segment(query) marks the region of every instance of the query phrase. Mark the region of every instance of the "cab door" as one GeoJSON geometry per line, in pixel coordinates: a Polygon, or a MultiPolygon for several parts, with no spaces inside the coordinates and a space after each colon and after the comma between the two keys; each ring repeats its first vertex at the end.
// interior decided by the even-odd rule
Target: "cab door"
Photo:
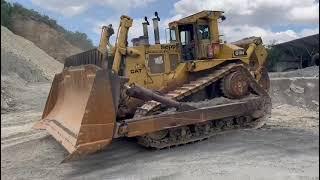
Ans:
{"type": "Polygon", "coordinates": [[[198,47],[196,48],[197,50],[197,59],[207,59],[208,57],[208,47],[210,44],[210,31],[209,26],[207,22],[198,22],[197,25],[196,32],[197,30],[198,47]]]}
{"type": "Polygon", "coordinates": [[[182,59],[185,60],[194,60],[196,57],[195,51],[196,47],[194,31],[194,25],[192,24],[187,24],[183,25],[179,25],[178,30],[179,28],[179,36],[181,47],[181,51],[182,59]]]}

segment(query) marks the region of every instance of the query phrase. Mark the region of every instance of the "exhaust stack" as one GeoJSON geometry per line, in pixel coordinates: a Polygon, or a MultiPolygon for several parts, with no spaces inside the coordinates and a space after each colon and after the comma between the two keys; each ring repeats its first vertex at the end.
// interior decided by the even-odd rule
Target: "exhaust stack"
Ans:
{"type": "Polygon", "coordinates": [[[142,23],[143,27],[143,33],[144,39],[146,44],[149,44],[148,27],[148,25],[150,25],[148,21],[147,17],[144,17],[145,22],[142,23]]]}
{"type": "Polygon", "coordinates": [[[160,19],[157,12],[155,12],[155,18],[151,19],[153,20],[154,36],[155,40],[155,44],[160,44],[159,30],[158,21],[160,21],[160,19]]]}

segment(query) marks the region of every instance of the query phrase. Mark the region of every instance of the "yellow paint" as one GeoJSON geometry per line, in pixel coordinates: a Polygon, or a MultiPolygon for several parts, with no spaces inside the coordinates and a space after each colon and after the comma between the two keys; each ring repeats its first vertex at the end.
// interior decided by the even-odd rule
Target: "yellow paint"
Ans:
{"type": "MultiPolygon", "coordinates": [[[[200,72],[205,70],[212,69],[221,64],[231,62],[240,61],[248,65],[252,59],[254,53],[257,58],[257,64],[258,68],[253,73],[257,79],[259,79],[262,67],[264,67],[267,53],[263,45],[252,42],[248,45],[249,49],[246,49],[247,55],[235,57],[234,51],[242,48],[232,44],[220,43],[219,53],[216,53],[214,59],[207,59],[188,61],[182,60],[181,50],[178,42],[169,44],[143,45],[128,48],[126,46],[128,31],[132,24],[132,18],[125,16],[121,16],[120,28],[117,43],[115,46],[115,55],[112,69],[118,73],[120,69],[121,58],[125,57],[125,64],[124,75],[130,79],[128,83],[135,83],[153,90],[159,90],[159,91],[169,88],[176,88],[178,85],[186,82],[190,76],[190,73],[200,72]],[[152,73],[149,67],[149,56],[157,55],[159,54],[163,55],[163,59],[157,62],[164,66],[164,71],[160,73],[152,73]],[[171,69],[170,62],[170,54],[177,54],[180,62],[175,69],[171,69]]],[[[203,23],[207,22],[209,24],[211,43],[219,43],[218,19],[223,13],[219,11],[204,11],[169,24],[169,27],[176,30],[176,34],[178,35],[177,26],[183,24],[190,24],[199,22],[203,23]]]]}

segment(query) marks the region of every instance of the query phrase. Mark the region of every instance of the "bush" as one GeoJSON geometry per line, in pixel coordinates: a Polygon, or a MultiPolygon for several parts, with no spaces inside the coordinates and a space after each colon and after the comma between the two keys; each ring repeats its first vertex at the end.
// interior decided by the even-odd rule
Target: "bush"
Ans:
{"type": "Polygon", "coordinates": [[[281,53],[278,49],[274,47],[274,44],[272,44],[266,47],[268,55],[267,57],[268,67],[267,65],[268,71],[272,71],[274,67],[279,60],[281,55],[281,53]]]}
{"type": "Polygon", "coordinates": [[[92,42],[87,36],[85,33],[77,32],[79,31],[74,32],[70,31],[65,31],[64,34],[65,38],[72,44],[76,45],[80,48],[84,50],[88,50],[93,48],[92,42]]]}

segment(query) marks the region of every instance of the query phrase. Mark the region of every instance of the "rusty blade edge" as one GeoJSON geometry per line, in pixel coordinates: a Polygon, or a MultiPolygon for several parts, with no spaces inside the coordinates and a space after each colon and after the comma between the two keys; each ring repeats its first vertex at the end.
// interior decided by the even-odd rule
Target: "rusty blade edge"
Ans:
{"type": "Polygon", "coordinates": [[[82,144],[77,146],[74,151],[67,156],[61,163],[64,163],[79,159],[84,157],[90,154],[100,151],[105,148],[105,147],[111,143],[112,139],[111,138],[109,139],[101,140],[93,142],[82,144]],[[98,147],[98,148],[95,147],[99,146],[98,147]]]}

